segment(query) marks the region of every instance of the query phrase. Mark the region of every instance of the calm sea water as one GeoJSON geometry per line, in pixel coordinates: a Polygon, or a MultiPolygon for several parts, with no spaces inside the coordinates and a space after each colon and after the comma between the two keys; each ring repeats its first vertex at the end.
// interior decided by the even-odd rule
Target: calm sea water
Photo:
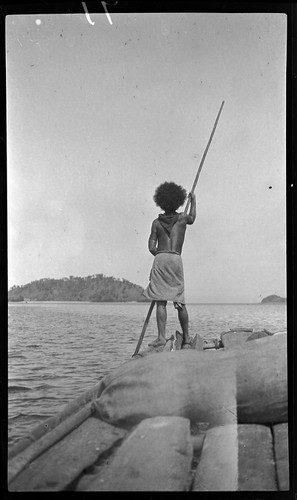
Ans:
{"type": "MultiPolygon", "coordinates": [[[[103,376],[131,358],[134,351],[149,307],[148,303],[93,303],[71,302],[30,302],[9,304],[8,379],[8,441],[10,447],[25,436],[27,432],[45,419],[57,413],[69,402],[96,384],[103,376]]],[[[218,338],[221,332],[236,327],[265,328],[272,332],[286,329],[286,304],[188,304],[190,335],[198,333],[205,339],[218,338]]],[[[170,336],[176,329],[180,329],[176,313],[172,304],[168,304],[168,319],[166,335],[170,336]]],[[[157,335],[156,320],[153,314],[143,341],[142,348],[157,335]]]]}

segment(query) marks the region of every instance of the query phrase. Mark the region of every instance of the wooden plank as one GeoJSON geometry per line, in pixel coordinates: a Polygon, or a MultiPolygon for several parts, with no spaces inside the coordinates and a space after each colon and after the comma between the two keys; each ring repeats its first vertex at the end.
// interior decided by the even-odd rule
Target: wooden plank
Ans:
{"type": "Polygon", "coordinates": [[[185,491],[188,483],[188,477],[191,466],[193,451],[193,446],[190,434],[190,421],[181,417],[156,417],[143,420],[132,432],[117,451],[107,467],[103,468],[97,477],[87,486],[86,491],[185,491]]]}
{"type": "MultiPolygon", "coordinates": [[[[203,443],[206,431],[205,426],[207,424],[196,424],[200,427],[198,429],[191,426],[191,437],[193,446],[193,459],[191,465],[191,469],[188,478],[186,489],[188,492],[191,488],[193,478],[196,472],[197,465],[203,447],[203,443]],[[193,430],[195,434],[192,434],[193,430]]],[[[105,460],[101,460],[100,463],[90,468],[87,473],[82,475],[76,485],[75,491],[86,491],[94,477],[100,474],[104,467],[110,463],[110,455],[105,460]]]]}
{"type": "Polygon", "coordinates": [[[222,426],[213,427],[206,432],[201,456],[196,473],[192,489],[194,491],[237,491],[238,471],[238,452],[237,425],[235,423],[222,426]]]}
{"type": "Polygon", "coordinates": [[[64,421],[50,433],[43,436],[37,441],[32,444],[8,462],[8,480],[9,484],[24,468],[24,467],[54,444],[60,440],[75,428],[77,427],[93,413],[93,406],[90,404],[64,421]]]}
{"type": "Polygon", "coordinates": [[[287,336],[283,334],[276,336],[268,336],[264,338],[245,343],[245,347],[240,351],[236,349],[235,354],[238,359],[237,372],[237,405],[238,419],[239,423],[248,423],[263,424],[286,422],[288,421],[287,366],[287,336]]]}
{"type": "Polygon", "coordinates": [[[244,424],[238,426],[238,441],[239,445],[238,462],[239,474],[238,491],[277,491],[276,475],[273,451],[273,447],[272,434],[269,426],[244,424]]]}
{"type": "Polygon", "coordinates": [[[50,432],[64,421],[75,413],[79,411],[88,404],[91,400],[99,397],[105,386],[103,381],[101,381],[90,389],[82,394],[77,398],[66,405],[64,409],[56,415],[50,417],[35,427],[32,431],[8,451],[8,458],[11,459],[43,436],[50,432]]]}
{"type": "Polygon", "coordinates": [[[276,463],[276,468],[277,478],[279,490],[284,491],[289,490],[289,462],[288,439],[288,423],[278,424],[273,426],[274,444],[274,448],[276,463]]]}
{"type": "Polygon", "coordinates": [[[116,441],[123,438],[127,432],[122,429],[116,428],[109,425],[94,417],[91,417],[69,434],[62,440],[54,445],[42,455],[28,465],[9,485],[9,491],[59,491],[65,488],[80,475],[85,468],[93,464],[103,453],[114,445],[116,441]]]}

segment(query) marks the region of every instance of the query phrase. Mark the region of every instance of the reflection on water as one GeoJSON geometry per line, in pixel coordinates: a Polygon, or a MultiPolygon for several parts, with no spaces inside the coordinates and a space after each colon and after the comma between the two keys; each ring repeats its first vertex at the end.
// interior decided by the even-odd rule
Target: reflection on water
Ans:
{"type": "MultiPolygon", "coordinates": [[[[9,304],[9,350],[8,354],[9,402],[8,406],[9,418],[9,445],[16,443],[25,433],[44,419],[57,413],[69,402],[96,384],[104,375],[130,359],[134,351],[149,307],[148,303],[92,303],[69,302],[30,302],[26,304],[18,303],[9,304]]],[[[198,333],[204,338],[217,338],[222,331],[237,327],[264,328],[272,332],[286,329],[286,304],[188,304],[191,336],[198,333]]],[[[172,304],[168,304],[167,337],[180,328],[176,313],[172,304]]],[[[156,320],[153,314],[147,329],[142,347],[156,336],[156,320]]]]}

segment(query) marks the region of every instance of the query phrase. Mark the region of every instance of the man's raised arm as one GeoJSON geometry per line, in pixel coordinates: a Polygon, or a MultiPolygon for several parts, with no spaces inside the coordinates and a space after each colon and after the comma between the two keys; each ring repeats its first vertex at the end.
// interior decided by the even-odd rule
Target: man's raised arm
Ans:
{"type": "Polygon", "coordinates": [[[196,197],[194,193],[189,193],[189,197],[191,200],[191,204],[189,213],[187,216],[187,224],[193,224],[196,218],[196,197]]]}

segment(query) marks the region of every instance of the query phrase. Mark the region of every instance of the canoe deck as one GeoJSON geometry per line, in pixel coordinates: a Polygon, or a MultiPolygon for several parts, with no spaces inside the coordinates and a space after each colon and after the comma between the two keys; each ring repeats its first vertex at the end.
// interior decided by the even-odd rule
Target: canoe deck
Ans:
{"type": "Polygon", "coordinates": [[[9,491],[257,491],[276,491],[289,489],[288,476],[288,424],[280,424],[273,426],[244,424],[208,429],[206,422],[191,428],[189,420],[178,417],[157,417],[144,420],[130,432],[110,425],[94,417],[90,417],[67,435],[29,463],[9,484],[9,491]]]}
{"type": "MultiPolygon", "coordinates": [[[[129,431],[109,424],[99,419],[94,411],[93,402],[105,388],[101,381],[92,389],[71,403],[59,414],[34,429],[30,436],[19,443],[10,451],[8,467],[9,477],[8,491],[282,491],[289,490],[288,423],[262,425],[254,424],[233,424],[211,428],[207,422],[192,423],[186,418],[174,416],[162,416],[144,419],[129,431]]],[[[177,331],[175,337],[169,339],[164,348],[158,348],[157,351],[181,348],[181,335],[177,331]]],[[[196,335],[192,341],[192,347],[202,351],[208,349],[196,335]]],[[[138,353],[137,358],[156,351],[150,348],[138,353]]]]}

